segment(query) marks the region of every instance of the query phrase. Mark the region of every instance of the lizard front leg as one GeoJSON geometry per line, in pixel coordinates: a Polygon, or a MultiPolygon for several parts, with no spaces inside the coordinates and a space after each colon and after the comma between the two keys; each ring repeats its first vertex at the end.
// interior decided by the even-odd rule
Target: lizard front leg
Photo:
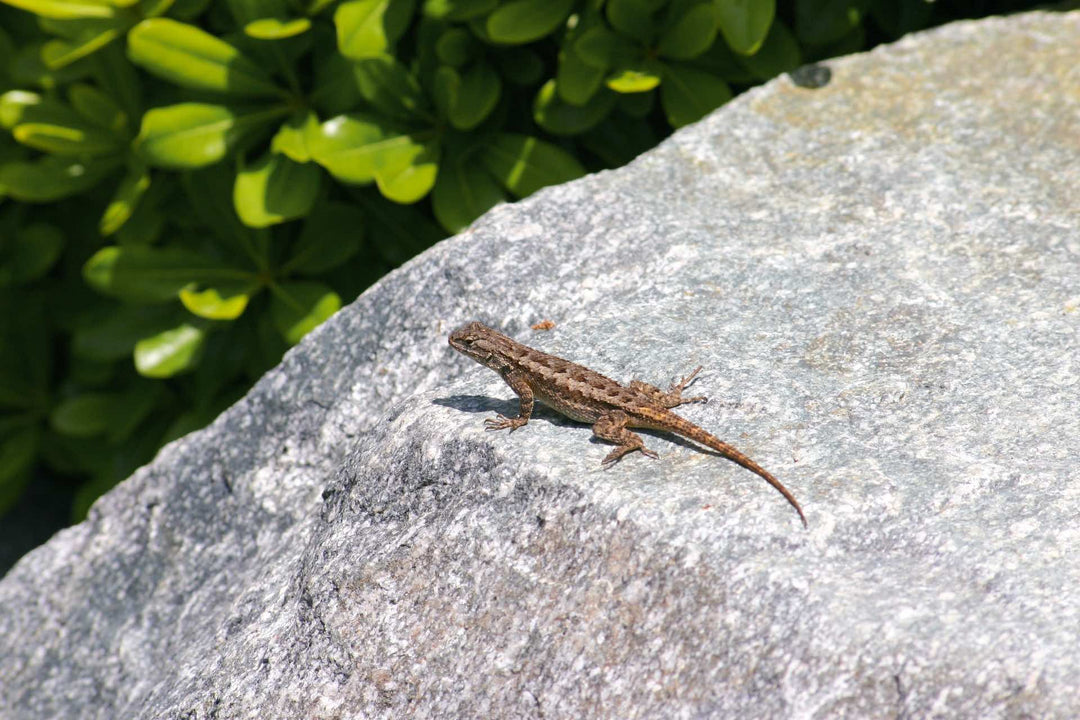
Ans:
{"type": "Polygon", "coordinates": [[[645,455],[652,458],[659,457],[656,453],[646,448],[641,437],[627,428],[629,418],[627,414],[620,410],[614,410],[600,417],[592,426],[594,436],[617,445],[602,461],[601,465],[607,469],[629,452],[639,450],[645,455]]]}
{"type": "Polygon", "coordinates": [[[682,404],[707,402],[707,396],[697,396],[690,398],[682,398],[682,392],[693,380],[703,368],[700,366],[678,383],[672,383],[667,393],[653,385],[636,380],[631,381],[629,387],[633,390],[642,393],[663,407],[671,409],[682,404]]]}
{"type": "Polygon", "coordinates": [[[525,373],[519,369],[509,368],[499,373],[504,380],[519,397],[520,403],[519,415],[510,419],[498,413],[495,418],[489,418],[485,420],[485,426],[488,431],[494,431],[509,428],[510,432],[524,425],[529,421],[534,405],[534,394],[526,379],[525,373]]]}

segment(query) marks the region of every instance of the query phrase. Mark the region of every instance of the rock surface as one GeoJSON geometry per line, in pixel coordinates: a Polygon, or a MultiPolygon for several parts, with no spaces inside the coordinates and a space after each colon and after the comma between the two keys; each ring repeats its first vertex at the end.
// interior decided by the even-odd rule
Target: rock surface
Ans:
{"type": "Polygon", "coordinates": [[[469,231],[415,259],[314,333],[213,426],[175,443],[95,506],[89,519],[26,556],[0,583],[0,718],[731,717],[1080,717],[1080,218],[1080,12],[958,23],[830,64],[832,83],[811,91],[782,78],[739,99],[633,163],[492,211],[469,231]],[[700,364],[707,369],[693,388],[713,398],[683,413],[744,450],[781,478],[808,509],[809,532],[774,491],[747,471],[663,435],[646,438],[661,460],[632,456],[605,473],[597,465],[608,449],[582,427],[543,412],[514,435],[484,433],[483,417],[516,409],[508,387],[445,345],[449,329],[474,318],[621,380],[637,377],[659,384],[700,364]],[[557,323],[550,333],[527,329],[545,317],[557,323]]]}

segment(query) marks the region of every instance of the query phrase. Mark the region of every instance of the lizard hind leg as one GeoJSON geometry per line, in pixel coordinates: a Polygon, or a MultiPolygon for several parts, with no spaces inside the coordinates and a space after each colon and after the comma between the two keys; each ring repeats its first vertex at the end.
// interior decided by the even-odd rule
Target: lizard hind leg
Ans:
{"type": "Polygon", "coordinates": [[[636,450],[649,457],[654,458],[659,457],[656,453],[646,448],[641,437],[627,428],[629,418],[623,411],[617,410],[600,417],[592,426],[594,436],[617,445],[600,463],[605,469],[610,467],[625,455],[636,450]]]}
{"type": "Polygon", "coordinates": [[[665,408],[673,408],[683,404],[707,402],[707,396],[697,396],[683,399],[682,394],[684,390],[694,379],[704,367],[700,366],[679,382],[673,382],[667,392],[662,391],[656,386],[636,380],[630,382],[630,388],[647,396],[653,401],[665,408]]]}

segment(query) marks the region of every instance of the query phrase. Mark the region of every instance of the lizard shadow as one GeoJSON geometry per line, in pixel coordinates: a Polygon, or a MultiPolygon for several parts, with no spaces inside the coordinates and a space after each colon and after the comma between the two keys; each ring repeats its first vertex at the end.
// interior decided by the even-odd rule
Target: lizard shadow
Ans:
{"type": "MultiPolygon", "coordinates": [[[[520,405],[516,398],[509,400],[502,400],[483,395],[455,395],[431,400],[434,404],[473,414],[497,413],[507,417],[513,417],[519,413],[520,405]]],[[[589,423],[576,421],[566,417],[542,403],[536,402],[530,422],[542,420],[560,427],[591,428],[589,423]]],[[[681,447],[722,458],[723,455],[676,434],[662,431],[637,428],[632,430],[648,438],[657,438],[666,440],[681,447]]],[[[612,443],[590,434],[590,443],[612,448],[612,443]]]]}
{"type": "MultiPolygon", "coordinates": [[[[484,413],[497,413],[507,417],[513,417],[519,415],[520,405],[517,399],[507,400],[502,400],[482,395],[454,395],[449,397],[434,399],[432,403],[438,405],[473,414],[484,413]]],[[[585,425],[573,421],[540,403],[536,402],[530,421],[543,420],[559,426],[573,427],[585,425]]]]}

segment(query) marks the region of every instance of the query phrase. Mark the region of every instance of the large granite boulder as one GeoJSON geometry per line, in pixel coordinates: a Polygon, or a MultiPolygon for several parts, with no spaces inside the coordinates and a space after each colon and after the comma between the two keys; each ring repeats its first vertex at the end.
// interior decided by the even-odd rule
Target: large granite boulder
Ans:
{"type": "Polygon", "coordinates": [[[832,82],[812,91],[783,78],[751,92],[621,170],[598,174],[491,212],[473,227],[389,276],[313,334],[212,427],[178,441],[94,506],[89,519],[24,557],[0,583],[0,716],[7,718],[734,717],[1080,717],[1080,215],[1080,12],[961,22],[830,64],[832,82]],[[616,377],[662,384],[700,364],[707,368],[693,388],[712,397],[683,414],[749,453],[788,485],[807,509],[809,531],[765,482],[733,464],[666,436],[647,437],[660,460],[631,455],[608,472],[598,466],[609,447],[590,440],[590,429],[542,412],[514,435],[483,432],[483,418],[517,408],[509,388],[446,345],[447,331],[470,318],[483,320],[526,342],[616,377]],[[528,329],[543,318],[556,323],[548,333],[528,329]]]}

